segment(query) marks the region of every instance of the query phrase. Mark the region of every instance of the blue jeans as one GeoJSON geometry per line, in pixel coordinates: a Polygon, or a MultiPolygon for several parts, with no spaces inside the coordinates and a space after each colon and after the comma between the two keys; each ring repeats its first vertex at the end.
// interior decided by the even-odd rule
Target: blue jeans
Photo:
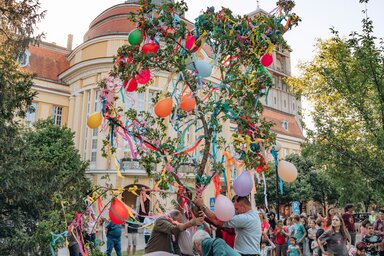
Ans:
{"type": "Polygon", "coordinates": [[[121,256],[121,238],[119,237],[120,238],[112,237],[108,237],[107,235],[107,250],[106,252],[107,256],[111,256],[111,251],[112,253],[113,247],[115,249],[116,253],[117,256],[121,256]]]}

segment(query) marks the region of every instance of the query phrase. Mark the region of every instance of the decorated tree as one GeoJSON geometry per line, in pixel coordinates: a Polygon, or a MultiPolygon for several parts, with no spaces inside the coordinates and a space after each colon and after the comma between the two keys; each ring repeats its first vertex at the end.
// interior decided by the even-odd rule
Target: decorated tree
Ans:
{"type": "MultiPolygon", "coordinates": [[[[183,18],[188,6],[182,1],[155,6],[149,1],[142,1],[140,9],[130,15],[130,19],[138,27],[129,33],[128,40],[129,44],[121,46],[118,50],[110,76],[101,83],[102,114],[109,125],[108,137],[104,141],[104,154],[111,156],[116,150],[116,140],[121,137],[128,141],[133,159],[139,159],[150,176],[163,176],[161,185],[168,189],[168,184],[176,182],[191,191],[195,191],[200,194],[213,177],[218,195],[220,186],[218,175],[224,174],[229,189],[230,181],[230,169],[232,164],[243,166],[248,170],[268,171],[266,151],[275,141],[275,136],[270,130],[272,124],[260,118],[263,108],[259,98],[267,95],[272,85],[271,76],[266,69],[272,62],[272,52],[275,45],[287,47],[282,35],[301,20],[291,11],[294,6],[293,1],[284,1],[280,0],[271,15],[258,15],[254,17],[234,16],[229,9],[224,8],[219,11],[209,8],[196,18],[194,26],[189,25],[183,18]],[[122,94],[127,101],[131,92],[142,91],[156,80],[150,78],[164,71],[168,78],[160,93],[154,99],[154,111],[138,112],[133,109],[123,109],[115,100],[122,94]],[[196,177],[196,191],[182,182],[179,167],[186,164],[193,166],[196,177]],[[236,128],[230,132],[230,139],[222,136],[223,126],[231,124],[236,128]],[[189,143],[185,138],[186,133],[193,128],[197,135],[196,141],[189,143]],[[162,166],[162,172],[157,171],[152,165],[162,166]],[[209,62],[202,52],[211,56],[209,62]]],[[[100,124],[100,114],[96,113],[90,119],[92,128],[100,124]]]]}
{"type": "Polygon", "coordinates": [[[326,170],[332,179],[342,191],[340,201],[362,201],[366,206],[378,199],[373,193],[382,194],[383,190],[382,181],[384,177],[383,167],[384,161],[384,60],[383,43],[375,38],[373,24],[369,17],[365,17],[362,22],[362,33],[352,32],[348,38],[341,37],[337,31],[333,30],[333,36],[326,40],[319,40],[317,44],[317,53],[313,60],[302,65],[302,76],[290,80],[290,84],[294,89],[307,97],[313,104],[312,116],[314,121],[314,129],[308,132],[309,142],[312,154],[316,161],[317,168],[326,170]]]}

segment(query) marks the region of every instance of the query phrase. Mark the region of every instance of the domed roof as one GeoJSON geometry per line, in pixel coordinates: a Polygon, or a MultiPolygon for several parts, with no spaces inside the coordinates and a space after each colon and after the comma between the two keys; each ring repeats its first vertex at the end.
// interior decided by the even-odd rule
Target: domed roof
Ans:
{"type": "MultiPolygon", "coordinates": [[[[121,34],[126,35],[137,26],[128,20],[128,16],[130,12],[138,10],[139,6],[139,0],[128,0],[123,3],[116,5],[104,11],[100,14],[90,23],[88,31],[84,34],[83,40],[87,41],[94,38],[107,35],[117,35],[121,34]]],[[[173,2],[173,0],[152,0],[152,4],[161,5],[167,2],[173,2]]]]}

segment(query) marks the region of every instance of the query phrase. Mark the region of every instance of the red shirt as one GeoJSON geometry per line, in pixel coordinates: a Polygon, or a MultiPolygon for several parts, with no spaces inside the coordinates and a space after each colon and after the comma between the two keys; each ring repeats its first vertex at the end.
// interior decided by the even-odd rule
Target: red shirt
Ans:
{"type": "MultiPolygon", "coordinates": [[[[281,234],[278,227],[277,226],[274,230],[275,238],[275,243],[279,245],[282,245],[286,243],[286,238],[285,234],[281,234]]],[[[283,229],[284,232],[288,233],[288,230],[286,226],[284,226],[283,229]]]]}
{"type": "Polygon", "coordinates": [[[355,223],[353,215],[347,212],[343,214],[342,217],[344,221],[346,227],[350,233],[356,233],[356,230],[355,223]]]}

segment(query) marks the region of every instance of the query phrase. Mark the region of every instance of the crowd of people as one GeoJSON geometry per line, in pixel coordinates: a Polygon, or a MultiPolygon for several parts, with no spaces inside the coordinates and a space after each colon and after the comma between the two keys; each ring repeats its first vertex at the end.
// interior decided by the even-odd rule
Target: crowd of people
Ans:
{"type": "MultiPolygon", "coordinates": [[[[193,203],[200,213],[194,215],[188,208],[180,207],[156,219],[150,214],[145,218],[141,227],[137,223],[128,222],[123,226],[110,223],[106,226],[107,252],[109,256],[114,248],[117,255],[121,255],[121,236],[123,231],[128,240],[127,254],[135,255],[137,243],[138,229],[144,227],[145,255],[180,255],[184,256],[201,255],[232,255],[253,256],[257,255],[264,256],[324,256],[328,255],[343,256],[349,255],[354,256],[373,255],[384,256],[384,209],[374,212],[358,226],[355,222],[353,205],[346,205],[342,214],[333,209],[329,209],[326,215],[319,213],[315,216],[308,216],[304,213],[300,215],[290,215],[278,220],[273,212],[266,213],[262,210],[253,209],[248,198],[237,196],[232,199],[236,215],[230,221],[222,221],[216,218],[215,214],[204,203],[202,198],[195,198],[193,203]]],[[[87,239],[94,239],[93,234],[88,234],[87,239]]]]}

